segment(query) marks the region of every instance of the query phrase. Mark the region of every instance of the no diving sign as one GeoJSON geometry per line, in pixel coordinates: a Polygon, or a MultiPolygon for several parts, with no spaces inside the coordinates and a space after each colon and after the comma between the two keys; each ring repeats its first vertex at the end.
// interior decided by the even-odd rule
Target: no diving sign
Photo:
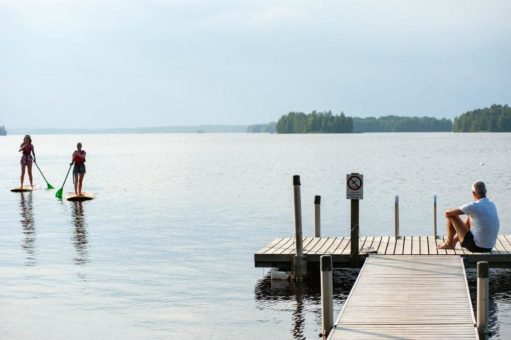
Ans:
{"type": "Polygon", "coordinates": [[[346,185],[347,199],[356,199],[358,200],[363,199],[363,175],[361,174],[356,173],[346,174],[346,185]]]}

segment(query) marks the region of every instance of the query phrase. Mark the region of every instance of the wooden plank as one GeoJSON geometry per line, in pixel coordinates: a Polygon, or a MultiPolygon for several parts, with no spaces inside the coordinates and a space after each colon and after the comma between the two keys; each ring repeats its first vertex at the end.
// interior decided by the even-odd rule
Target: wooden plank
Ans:
{"type": "Polygon", "coordinates": [[[496,244],[494,248],[495,249],[501,254],[509,254],[509,253],[506,249],[503,243],[502,244],[501,235],[497,238],[496,243],[496,244]]]}
{"type": "Polygon", "coordinates": [[[326,252],[334,242],[336,238],[334,237],[328,237],[324,243],[321,247],[321,248],[316,251],[315,254],[326,254],[326,252]]]}
{"type": "Polygon", "coordinates": [[[350,246],[350,238],[348,237],[344,237],[341,243],[337,249],[334,252],[335,255],[339,255],[343,254],[346,248],[350,246]]]}
{"type": "Polygon", "coordinates": [[[394,254],[397,255],[401,255],[403,254],[404,244],[404,237],[402,236],[396,240],[394,254]]]}
{"type": "Polygon", "coordinates": [[[420,242],[420,254],[423,255],[427,255],[429,254],[429,250],[427,236],[419,236],[420,242]]]}
{"type": "Polygon", "coordinates": [[[373,250],[377,251],[381,242],[382,237],[380,236],[376,237],[374,237],[371,247],[373,250]]]}
{"type": "Polygon", "coordinates": [[[387,248],[385,254],[388,255],[392,255],[394,254],[396,241],[395,237],[389,237],[387,248]]]}
{"type": "Polygon", "coordinates": [[[343,237],[336,237],[334,241],[329,247],[326,251],[325,249],[325,254],[333,254],[335,251],[340,245],[342,243],[343,237]]]}
{"type": "Polygon", "coordinates": [[[285,242],[285,240],[286,238],[281,237],[275,239],[267,245],[256,252],[256,254],[263,254],[270,250],[274,247],[279,245],[281,243],[285,242]]]}
{"type": "Polygon", "coordinates": [[[389,237],[387,236],[384,237],[383,236],[378,247],[377,252],[379,254],[385,254],[389,240],[389,237]]]}
{"type": "Polygon", "coordinates": [[[429,254],[433,255],[437,255],[438,253],[438,252],[435,239],[434,236],[427,236],[428,244],[429,254]]]}
{"type": "Polygon", "coordinates": [[[403,249],[403,255],[411,255],[412,253],[412,237],[408,236],[409,237],[403,237],[404,244],[403,249]]]}
{"type": "Polygon", "coordinates": [[[271,249],[264,254],[280,254],[286,249],[290,246],[293,246],[294,244],[294,238],[292,237],[288,237],[287,239],[286,237],[283,243],[279,243],[279,245],[278,247],[276,246],[271,249]]]}
{"type": "Polygon", "coordinates": [[[412,255],[420,255],[420,237],[418,236],[412,236],[412,255]]]}
{"type": "Polygon", "coordinates": [[[509,239],[505,236],[507,235],[499,235],[499,240],[500,238],[501,242],[506,250],[507,252],[511,254],[511,239],[509,239]]]}
{"type": "Polygon", "coordinates": [[[327,243],[328,238],[322,238],[314,237],[314,238],[310,243],[307,248],[305,246],[304,249],[304,254],[316,254],[317,251],[323,246],[326,241],[327,243]]]}

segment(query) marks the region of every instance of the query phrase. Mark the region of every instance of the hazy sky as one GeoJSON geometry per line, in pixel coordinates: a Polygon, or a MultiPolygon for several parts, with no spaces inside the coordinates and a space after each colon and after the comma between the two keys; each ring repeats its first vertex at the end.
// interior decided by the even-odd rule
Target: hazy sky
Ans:
{"type": "Polygon", "coordinates": [[[409,1],[249,0],[245,1],[211,0],[0,0],[0,124],[9,127],[122,127],[212,124],[246,124],[272,121],[290,111],[330,110],[356,116],[396,114],[453,117],[468,110],[497,104],[511,104],[511,1],[409,1]]]}

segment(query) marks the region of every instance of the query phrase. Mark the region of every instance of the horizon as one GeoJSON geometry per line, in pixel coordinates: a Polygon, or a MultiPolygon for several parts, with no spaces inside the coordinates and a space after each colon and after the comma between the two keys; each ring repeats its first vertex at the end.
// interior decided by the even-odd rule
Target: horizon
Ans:
{"type": "Polygon", "coordinates": [[[203,0],[93,1],[28,0],[17,2],[0,0],[0,43],[5,52],[0,55],[0,124],[13,127],[114,128],[121,124],[127,128],[144,126],[249,125],[272,121],[291,111],[309,112],[330,110],[358,117],[395,115],[452,118],[467,111],[497,103],[511,103],[511,79],[507,76],[511,68],[511,46],[505,43],[511,34],[511,23],[508,19],[511,3],[505,1],[460,3],[454,0],[419,3],[402,0],[315,3],[286,0],[276,2],[265,0],[254,2],[220,0],[213,3],[203,0]]]}

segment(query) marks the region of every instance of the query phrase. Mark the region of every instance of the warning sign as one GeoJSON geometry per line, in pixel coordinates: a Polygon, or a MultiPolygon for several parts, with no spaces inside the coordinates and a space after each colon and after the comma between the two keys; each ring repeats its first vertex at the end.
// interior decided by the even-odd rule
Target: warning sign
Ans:
{"type": "Polygon", "coordinates": [[[346,181],[347,199],[356,199],[358,200],[363,199],[363,175],[361,174],[356,173],[346,174],[346,181]]]}

